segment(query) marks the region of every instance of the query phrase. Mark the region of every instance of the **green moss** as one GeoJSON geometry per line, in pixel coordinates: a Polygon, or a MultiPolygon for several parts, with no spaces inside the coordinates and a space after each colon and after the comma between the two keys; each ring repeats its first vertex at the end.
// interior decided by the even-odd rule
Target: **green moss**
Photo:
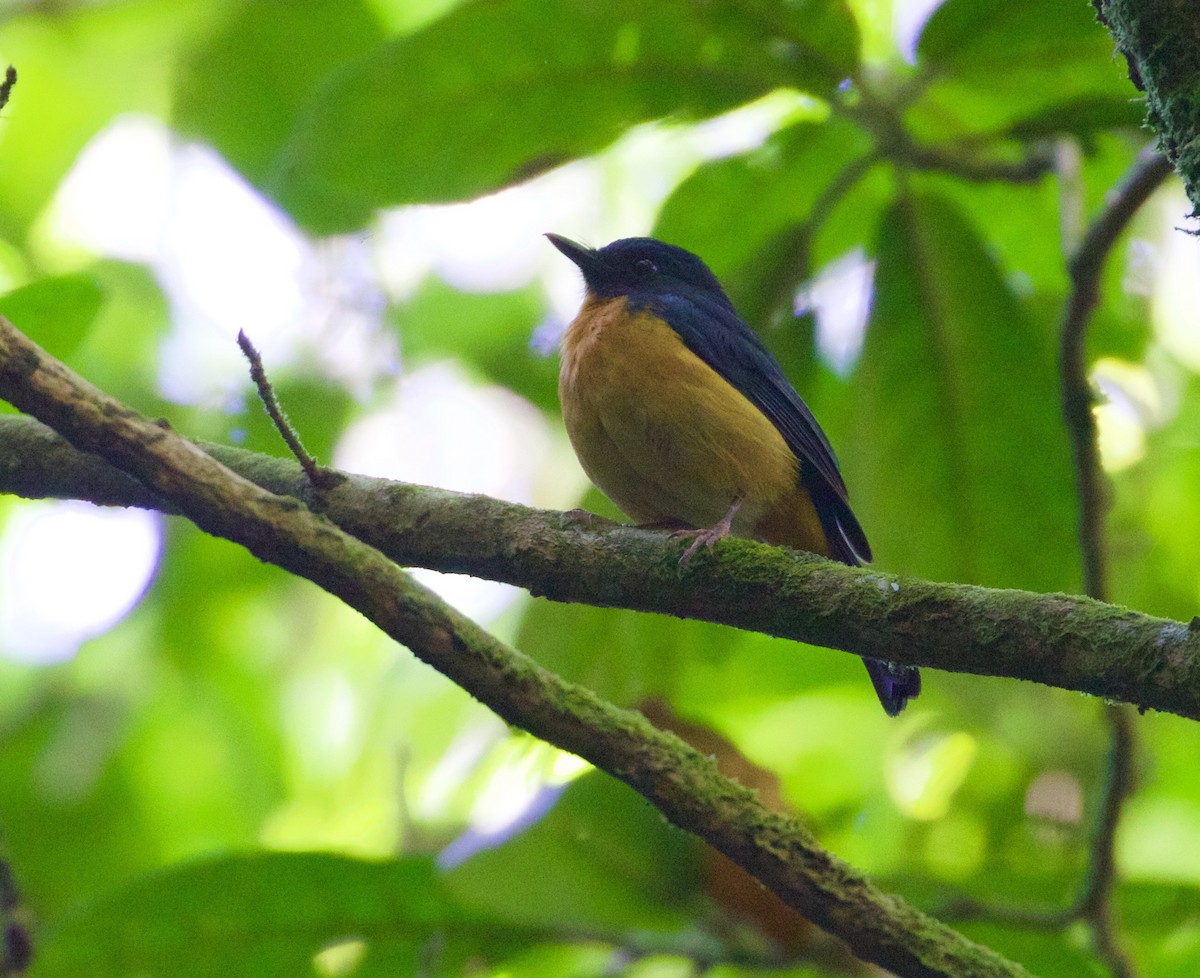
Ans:
{"type": "Polygon", "coordinates": [[[1099,19],[1110,30],[1118,49],[1128,61],[1131,82],[1146,94],[1148,123],[1181,176],[1196,212],[1200,212],[1200,24],[1193,0],[1094,0],[1099,19]]]}

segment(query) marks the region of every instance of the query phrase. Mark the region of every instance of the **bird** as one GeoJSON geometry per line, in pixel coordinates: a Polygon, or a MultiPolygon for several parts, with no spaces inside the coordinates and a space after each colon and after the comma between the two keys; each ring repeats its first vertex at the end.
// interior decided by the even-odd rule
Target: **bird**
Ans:
{"type": "MultiPolygon", "coordinates": [[[[849,503],[849,495],[832,448],[821,427],[776,360],[736,310],[715,275],[697,254],[646,236],[624,238],[594,249],[552,232],[548,241],[580,269],[587,290],[582,306],[562,337],[558,391],[566,430],[586,475],[614,504],[641,526],[676,528],[676,534],[693,538],[680,560],[685,566],[701,546],[709,548],[728,534],[791,547],[857,566],[873,559],[869,542],[849,503]]],[[[887,715],[896,716],[920,691],[920,674],[916,667],[863,657],[875,691],[887,715]]]]}

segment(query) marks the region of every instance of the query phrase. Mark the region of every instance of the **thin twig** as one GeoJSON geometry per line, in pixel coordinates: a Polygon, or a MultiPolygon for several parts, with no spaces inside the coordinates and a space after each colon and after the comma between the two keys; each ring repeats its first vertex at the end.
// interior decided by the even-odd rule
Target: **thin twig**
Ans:
{"type": "Polygon", "coordinates": [[[828,218],[837,205],[872,168],[882,161],[878,152],[871,152],[847,165],[815,201],[804,224],[811,237],[815,237],[821,226],[828,218]]]}
{"type": "Polygon", "coordinates": [[[863,91],[861,101],[855,104],[834,102],[834,107],[874,135],[878,148],[878,156],[903,169],[942,172],[973,183],[1003,182],[1020,184],[1036,182],[1054,170],[1054,146],[1048,142],[1032,143],[1014,158],[987,155],[980,151],[978,138],[934,145],[920,145],[904,126],[903,113],[905,105],[921,91],[928,76],[921,76],[896,94],[882,97],[871,91],[863,91]]]}
{"type": "Polygon", "coordinates": [[[1092,931],[1096,952],[1115,978],[1135,978],[1136,969],[1122,946],[1116,927],[1112,905],[1112,892],[1117,879],[1117,869],[1115,861],[1115,839],[1124,803],[1136,787],[1135,774],[1135,761],[1137,750],[1137,733],[1131,708],[1123,704],[1107,703],[1104,714],[1112,732],[1108,764],[1108,780],[1102,802],[1100,815],[1093,837],[1088,875],[1079,904],[1079,916],[1088,922],[1092,931]]]}
{"type": "Polygon", "coordinates": [[[1102,601],[1108,593],[1103,545],[1103,523],[1107,500],[1097,446],[1092,389],[1087,375],[1086,336],[1091,314],[1099,300],[1099,285],[1106,258],[1135,212],[1171,172],[1171,165],[1160,153],[1147,151],[1140,155],[1124,184],[1089,230],[1068,265],[1071,287],[1061,332],[1060,363],[1063,397],[1062,409],[1071,442],[1079,500],[1079,540],[1083,556],[1085,593],[1102,601]]]}
{"type": "Polygon", "coordinates": [[[967,152],[964,148],[933,146],[920,146],[910,143],[892,157],[912,169],[942,172],[973,183],[1004,182],[1017,184],[1034,183],[1054,170],[1054,152],[1049,146],[1038,144],[1032,146],[1021,156],[1015,159],[990,158],[967,152]]]}
{"type": "Polygon", "coordinates": [[[299,462],[313,487],[319,490],[327,490],[340,482],[344,476],[334,470],[321,466],[304,448],[297,433],[282,410],[266,372],[260,355],[243,330],[239,330],[237,343],[250,364],[250,375],[255,384],[264,408],[289,449],[299,462]]]}
{"type": "MultiPolygon", "coordinates": [[[[798,280],[803,281],[811,277],[810,254],[812,246],[822,226],[837,205],[882,159],[877,152],[871,152],[849,163],[817,198],[805,220],[789,228],[769,244],[770,256],[765,262],[772,269],[760,286],[761,294],[768,296],[764,309],[768,320],[785,307],[791,310],[798,280]]],[[[755,261],[760,265],[764,263],[761,253],[755,261]]]]}

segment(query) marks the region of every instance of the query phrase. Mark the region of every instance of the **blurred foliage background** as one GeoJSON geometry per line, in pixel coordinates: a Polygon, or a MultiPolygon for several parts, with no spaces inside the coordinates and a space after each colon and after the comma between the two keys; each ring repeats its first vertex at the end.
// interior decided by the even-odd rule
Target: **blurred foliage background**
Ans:
{"type": "MultiPolygon", "coordinates": [[[[285,406],[312,451],[346,468],[554,507],[614,511],[585,485],[556,415],[554,345],[581,298],[576,272],[538,236],[550,230],[595,243],[648,232],[702,254],[777,355],[830,434],[881,568],[915,576],[1046,591],[1080,589],[1073,476],[1059,406],[1056,355],[1069,252],[1149,136],[1135,92],[1085,0],[739,0],[611,0],[0,0],[0,60],[21,72],[0,130],[0,312],[105,389],[191,435],[280,454],[232,339],[242,327],[261,348],[285,406]]],[[[36,941],[33,975],[453,975],[814,976],[862,972],[843,950],[742,882],[628,790],[504,724],[328,597],[175,519],[0,497],[0,840],[36,941]]],[[[936,909],[961,896],[1023,907],[1064,907],[1079,890],[1106,774],[1107,731],[1098,701],[1029,684],[929,672],[923,696],[897,721],[884,717],[854,657],[691,622],[548,603],[488,582],[423,575],[459,606],[550,668],[681,729],[774,803],[798,809],[827,846],[919,906],[936,909]]],[[[1114,599],[1152,613],[1188,620],[1200,600],[1200,313],[1198,244],[1177,230],[1189,206],[1172,180],[1144,209],[1109,261],[1089,345],[1104,463],[1114,487],[1110,525],[1114,599]]],[[[1143,974],[1192,977],[1200,966],[1200,730],[1177,717],[1141,716],[1137,789],[1118,827],[1116,900],[1123,945],[1143,974]]],[[[1040,974],[1103,974],[1080,927],[1047,932],[983,921],[962,928],[1040,974]]]]}

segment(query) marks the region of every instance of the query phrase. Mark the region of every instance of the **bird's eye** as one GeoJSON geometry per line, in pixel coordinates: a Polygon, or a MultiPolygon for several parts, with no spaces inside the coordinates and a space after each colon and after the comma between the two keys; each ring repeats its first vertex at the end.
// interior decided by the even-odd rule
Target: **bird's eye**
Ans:
{"type": "Polygon", "coordinates": [[[658,267],[653,261],[647,258],[637,259],[634,267],[639,274],[646,277],[658,273],[658,267]]]}

